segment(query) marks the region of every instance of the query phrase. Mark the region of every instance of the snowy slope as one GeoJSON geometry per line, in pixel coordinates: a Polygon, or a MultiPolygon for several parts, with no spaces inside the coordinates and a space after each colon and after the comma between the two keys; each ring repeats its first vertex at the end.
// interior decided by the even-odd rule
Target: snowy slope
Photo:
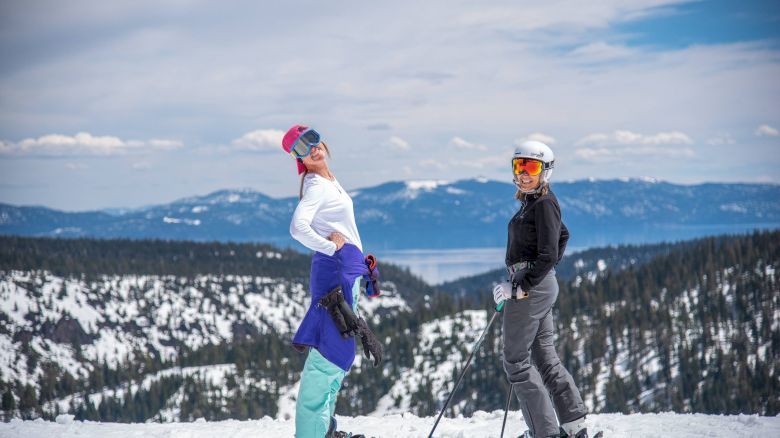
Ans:
{"type": "MultiPolygon", "coordinates": [[[[90,279],[79,276],[57,276],[45,271],[0,271],[0,381],[29,385],[41,392],[41,381],[46,378],[46,367],[52,364],[79,380],[85,380],[93,369],[103,364],[112,369],[137,357],[138,352],[157,355],[166,363],[172,363],[177,357],[180,347],[195,350],[201,347],[229,343],[246,336],[266,334],[283,339],[292,335],[309,305],[310,297],[304,284],[282,278],[228,275],[201,275],[190,277],[148,275],[113,275],[90,279]]],[[[133,395],[164,378],[179,377],[219,392],[219,397],[229,398],[236,391],[225,387],[225,375],[237,376],[235,364],[225,364],[186,368],[172,367],[144,377],[142,381],[110,387],[89,394],[77,393],[47,402],[43,407],[44,413],[71,412],[89,399],[97,408],[105,398],[124,400],[126,391],[133,395]]],[[[378,316],[410,311],[407,302],[396,293],[394,283],[384,283],[388,296],[377,299],[364,298],[359,301],[360,312],[375,323],[378,316]]],[[[239,390],[273,394],[276,385],[245,376],[232,383],[239,390]]],[[[183,386],[154,418],[163,421],[177,421],[183,386]]]]}
{"type": "Polygon", "coordinates": [[[64,278],[45,272],[13,272],[0,273],[0,310],[8,316],[4,333],[0,334],[0,345],[5,346],[0,365],[0,377],[6,381],[15,380],[35,385],[41,374],[40,362],[53,361],[76,377],[85,377],[92,367],[89,362],[99,361],[114,365],[132,355],[134,351],[153,351],[169,362],[175,358],[177,350],[170,345],[177,342],[192,348],[232,340],[238,326],[246,326],[259,333],[275,332],[287,333],[293,330],[305,311],[308,294],[300,283],[262,277],[252,277],[204,275],[193,278],[178,278],[174,276],[105,276],[95,282],[73,277],[64,278]],[[23,359],[22,343],[12,339],[19,332],[30,333],[32,350],[42,358],[32,370],[23,359]],[[79,342],[82,359],[78,361],[73,342],[79,342]]]}
{"type": "MultiPolygon", "coordinates": [[[[261,420],[181,423],[171,424],[133,424],[74,422],[67,416],[60,416],[56,422],[13,420],[9,423],[0,423],[0,438],[63,438],[67,437],[100,438],[117,438],[142,436],[146,438],[162,438],[263,437],[292,437],[294,433],[294,421],[265,418],[261,420]]],[[[588,431],[603,430],[606,437],[647,438],[670,437],[680,438],[711,437],[736,438],[741,437],[780,437],[780,417],[762,417],[754,415],[724,416],[713,416],[698,414],[661,413],[657,414],[607,414],[591,415],[587,420],[588,431]]],[[[421,418],[408,414],[397,414],[381,417],[337,417],[341,429],[379,438],[417,438],[428,435],[434,421],[432,417],[421,418]]],[[[480,411],[470,418],[443,419],[439,425],[434,436],[444,438],[488,438],[499,437],[503,415],[502,410],[489,413],[480,411]]],[[[526,429],[519,412],[510,412],[505,436],[516,436],[526,429]]]]}
{"type": "MultiPolygon", "coordinates": [[[[74,406],[82,405],[85,398],[96,406],[100,405],[105,397],[121,399],[128,395],[133,396],[141,390],[149,390],[152,384],[158,382],[163,378],[175,376],[182,378],[188,378],[207,383],[212,387],[224,387],[227,377],[236,374],[235,364],[221,364],[217,365],[190,367],[172,367],[156,373],[145,376],[140,382],[125,383],[115,388],[107,388],[102,391],[89,394],[74,394],[47,403],[43,408],[45,412],[55,412],[55,409],[60,409],[56,412],[66,412],[74,406]]],[[[183,395],[181,387],[174,396],[170,397],[167,404],[153,419],[163,422],[180,421],[179,410],[183,395]]],[[[247,378],[245,382],[241,382],[245,386],[253,385],[263,387],[266,383],[247,378]]]]}
{"type": "MultiPolygon", "coordinates": [[[[0,271],[0,382],[12,382],[16,404],[21,405],[26,382],[45,405],[25,418],[69,412],[83,418],[101,418],[113,421],[178,420],[275,417],[292,418],[303,357],[289,350],[289,338],[309,301],[304,284],[292,279],[257,275],[55,275],[45,271],[0,271]],[[110,369],[138,351],[154,353],[165,359],[163,363],[129,374],[126,366],[118,376],[105,372],[105,378],[53,392],[51,382],[63,376],[48,374],[47,364],[55,363],[81,380],[92,370],[110,369]],[[255,344],[259,349],[243,349],[243,356],[209,350],[209,346],[241,343],[248,337],[272,342],[255,344]],[[242,413],[232,402],[258,402],[257,410],[242,413]],[[185,349],[199,349],[205,353],[193,359],[185,349]],[[182,369],[170,362],[178,356],[182,369]],[[139,400],[127,404],[137,393],[139,400]]],[[[711,261],[712,252],[678,254],[681,260],[708,266],[684,272],[672,271],[674,283],[653,283],[657,271],[614,272],[612,260],[599,258],[563,287],[558,306],[559,348],[581,390],[588,408],[595,412],[644,411],[777,413],[777,343],[780,320],[779,235],[773,235],[763,252],[743,257],[740,264],[711,261]],[[702,408],[698,401],[735,401],[729,405],[702,408]],[[642,280],[643,288],[631,286],[634,278],[642,280]],[[752,373],[748,382],[736,368],[752,373]],[[721,391],[712,382],[730,386],[721,391]]],[[[414,296],[415,282],[397,280],[407,294],[392,293],[378,300],[361,299],[362,312],[371,319],[387,350],[383,367],[374,369],[358,360],[345,383],[338,412],[347,415],[431,414],[437,412],[492,311],[470,309],[449,300],[449,295],[425,295],[425,304],[408,305],[401,296],[414,296]]],[[[449,408],[448,415],[473,416],[476,412],[501,407],[506,396],[506,380],[501,365],[500,319],[489,333],[449,408]]],[[[668,258],[657,264],[662,273],[682,264],[668,258]]],[[[744,246],[755,250],[760,235],[744,246]]],[[[129,368],[144,368],[143,356],[129,368]]],[[[393,282],[386,282],[387,292],[397,292],[393,282]]]]}
{"type": "MultiPolygon", "coordinates": [[[[462,347],[472,345],[479,337],[487,322],[486,311],[467,310],[452,316],[436,319],[422,325],[419,332],[420,342],[414,353],[414,366],[402,371],[401,376],[386,395],[381,398],[373,415],[408,412],[412,404],[411,398],[422,388],[429,384],[436,400],[445,400],[452,385],[452,373],[460,370],[455,368],[464,363],[468,354],[462,347]]],[[[454,405],[455,412],[460,412],[459,406],[454,405]]]]}
{"type": "MultiPolygon", "coordinates": [[[[7,316],[0,337],[3,353],[0,357],[0,378],[7,381],[17,380],[35,385],[41,374],[40,366],[29,369],[20,343],[12,338],[21,332],[30,334],[32,350],[44,361],[54,361],[75,376],[85,377],[91,366],[88,361],[99,361],[114,365],[141,350],[157,352],[168,361],[175,359],[176,351],[170,344],[179,341],[192,350],[207,344],[231,341],[239,330],[284,334],[293,332],[302,318],[311,299],[303,284],[275,278],[226,275],[201,275],[193,278],[145,275],[105,276],[94,282],[75,277],[60,277],[41,271],[0,271],[0,313],[7,316]],[[79,361],[75,351],[68,342],[79,341],[83,360],[79,361]]],[[[406,302],[400,296],[390,296],[375,300],[360,300],[361,311],[368,315],[377,314],[381,309],[408,310],[406,302]]]]}

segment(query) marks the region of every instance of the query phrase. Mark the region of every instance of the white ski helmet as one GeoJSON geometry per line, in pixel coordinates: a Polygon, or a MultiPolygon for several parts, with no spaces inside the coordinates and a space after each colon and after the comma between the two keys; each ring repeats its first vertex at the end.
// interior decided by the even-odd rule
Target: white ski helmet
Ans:
{"type": "MultiPolygon", "coordinates": [[[[543,169],[540,178],[540,187],[529,193],[537,193],[544,185],[548,184],[554,167],[554,154],[550,147],[540,141],[530,140],[524,142],[516,147],[512,159],[521,158],[540,160],[543,164],[543,169]]],[[[517,184],[517,175],[515,175],[514,180],[519,189],[519,184],[517,184]]]]}

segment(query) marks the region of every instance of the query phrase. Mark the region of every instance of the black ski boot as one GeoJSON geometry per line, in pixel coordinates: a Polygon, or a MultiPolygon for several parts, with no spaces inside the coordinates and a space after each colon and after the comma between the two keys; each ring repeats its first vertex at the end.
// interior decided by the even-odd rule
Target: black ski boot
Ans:
{"type": "MultiPolygon", "coordinates": [[[[589,438],[588,431],[587,433],[587,428],[581,428],[574,436],[567,434],[561,427],[559,436],[562,438],[589,438]]],[[[591,438],[603,438],[603,432],[599,431],[591,438]]]]}
{"type": "MultiPolygon", "coordinates": [[[[520,438],[533,438],[533,434],[529,431],[531,430],[527,430],[522,434],[517,437],[520,438]]],[[[544,437],[547,438],[557,438],[568,437],[568,435],[557,434],[549,437],[544,437]]]]}
{"type": "Polygon", "coordinates": [[[364,438],[366,437],[362,434],[358,434],[354,435],[351,433],[340,431],[335,431],[331,436],[331,438],[364,438]]]}
{"type": "MultiPolygon", "coordinates": [[[[589,436],[586,428],[579,430],[574,436],[568,435],[561,427],[560,433],[548,438],[589,438],[589,436]]],[[[529,430],[527,430],[517,438],[533,438],[533,436],[529,430]]],[[[591,438],[603,438],[603,432],[599,431],[591,438]]]]}
{"type": "Polygon", "coordinates": [[[335,417],[331,417],[330,426],[328,431],[326,434],[325,438],[367,438],[362,434],[354,434],[346,432],[336,430],[337,426],[335,417]]]}
{"type": "MultiPolygon", "coordinates": [[[[577,419],[560,425],[559,432],[559,438],[589,438],[588,432],[585,426],[585,420],[586,416],[583,416],[577,419]]],[[[591,438],[603,438],[603,433],[599,431],[591,438]]]]}

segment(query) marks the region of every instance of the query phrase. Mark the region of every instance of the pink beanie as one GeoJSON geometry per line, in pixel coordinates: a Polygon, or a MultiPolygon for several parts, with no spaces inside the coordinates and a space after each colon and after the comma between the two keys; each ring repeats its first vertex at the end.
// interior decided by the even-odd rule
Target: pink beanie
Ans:
{"type": "MultiPolygon", "coordinates": [[[[284,152],[290,153],[292,146],[295,142],[305,131],[309,129],[308,126],[302,125],[295,125],[287,131],[283,138],[282,143],[282,148],[286,151],[284,152]]],[[[296,159],[296,160],[299,175],[307,170],[301,159],[296,159]]]]}

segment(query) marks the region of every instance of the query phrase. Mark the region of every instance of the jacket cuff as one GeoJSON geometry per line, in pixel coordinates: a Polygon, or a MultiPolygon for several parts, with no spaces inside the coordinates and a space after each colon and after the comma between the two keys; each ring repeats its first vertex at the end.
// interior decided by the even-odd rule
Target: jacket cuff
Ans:
{"type": "Polygon", "coordinates": [[[328,241],[332,246],[333,247],[325,252],[322,253],[328,256],[332,256],[335,254],[337,246],[334,242],[330,241],[328,241]]]}

